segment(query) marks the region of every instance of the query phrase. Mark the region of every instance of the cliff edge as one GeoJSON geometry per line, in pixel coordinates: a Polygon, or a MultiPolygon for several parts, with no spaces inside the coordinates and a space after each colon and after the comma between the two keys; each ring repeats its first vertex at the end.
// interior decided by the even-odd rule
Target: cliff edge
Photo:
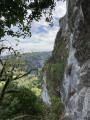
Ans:
{"type": "Polygon", "coordinates": [[[90,0],[67,0],[67,11],[66,15],[62,18],[60,20],[60,29],[58,33],[57,34],[55,42],[54,49],[52,53],[52,57],[47,61],[48,70],[47,75],[47,87],[51,96],[53,94],[60,97],[63,102],[65,106],[65,114],[63,118],[63,120],[90,120],[90,0]]]}

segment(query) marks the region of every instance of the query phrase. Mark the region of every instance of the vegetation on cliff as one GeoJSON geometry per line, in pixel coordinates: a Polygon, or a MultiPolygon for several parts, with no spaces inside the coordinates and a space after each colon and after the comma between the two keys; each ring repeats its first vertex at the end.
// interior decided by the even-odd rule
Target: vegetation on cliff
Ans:
{"type": "Polygon", "coordinates": [[[62,26],[57,34],[55,42],[54,49],[52,53],[52,56],[46,61],[45,66],[46,76],[47,88],[49,92],[49,94],[51,98],[52,106],[51,105],[51,110],[53,114],[52,115],[52,119],[55,120],[59,120],[62,115],[64,112],[64,105],[61,101],[60,89],[61,89],[63,79],[64,75],[64,73],[67,61],[68,55],[68,48],[66,46],[68,45],[70,38],[69,30],[67,34],[63,38],[62,31],[63,33],[62,26]]]}
{"type": "Polygon", "coordinates": [[[61,36],[62,32],[62,30],[61,28],[57,34],[55,42],[54,51],[53,49],[52,55],[47,61],[45,65],[45,68],[47,76],[47,87],[49,91],[50,96],[52,97],[53,95],[58,96],[60,96],[60,88],[62,83],[64,72],[66,65],[68,54],[68,48],[66,48],[67,43],[68,45],[69,39],[68,40],[66,35],[66,38],[65,38],[61,36]]]}

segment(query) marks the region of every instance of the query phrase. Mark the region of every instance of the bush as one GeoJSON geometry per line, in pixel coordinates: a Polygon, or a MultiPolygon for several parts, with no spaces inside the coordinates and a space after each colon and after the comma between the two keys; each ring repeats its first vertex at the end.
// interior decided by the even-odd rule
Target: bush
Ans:
{"type": "Polygon", "coordinates": [[[60,90],[63,78],[65,66],[66,65],[65,62],[62,61],[55,64],[52,64],[51,69],[50,67],[49,72],[47,69],[47,87],[49,91],[49,93],[51,96],[52,98],[53,95],[58,96],[59,94],[58,93],[60,90]]]}
{"type": "Polygon", "coordinates": [[[60,99],[61,98],[57,98],[54,96],[53,98],[52,96],[51,103],[52,103],[51,110],[53,114],[52,116],[52,120],[59,120],[60,118],[60,117],[64,111],[64,105],[60,99]]]}
{"type": "Polygon", "coordinates": [[[19,88],[20,92],[18,93],[14,93],[9,95],[5,95],[5,97],[1,103],[0,104],[0,120],[4,120],[9,118],[10,119],[20,115],[29,115],[36,116],[43,115],[44,109],[41,99],[37,98],[37,96],[28,88],[23,87],[19,88]]]}
{"type": "Polygon", "coordinates": [[[63,77],[64,71],[65,66],[63,62],[61,62],[59,63],[53,64],[51,68],[51,74],[52,78],[56,81],[54,82],[57,82],[58,85],[58,81],[60,85],[61,82],[63,77]]]}

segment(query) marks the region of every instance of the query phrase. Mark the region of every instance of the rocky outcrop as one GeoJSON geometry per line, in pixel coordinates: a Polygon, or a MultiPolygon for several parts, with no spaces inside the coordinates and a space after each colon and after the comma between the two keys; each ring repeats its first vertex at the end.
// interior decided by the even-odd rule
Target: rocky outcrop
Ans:
{"type": "Polygon", "coordinates": [[[43,100],[45,104],[50,105],[51,105],[50,99],[47,88],[46,87],[46,74],[44,72],[43,79],[42,91],[42,95],[41,95],[43,100]]]}
{"type": "MultiPolygon", "coordinates": [[[[49,80],[50,84],[54,92],[55,92],[59,85],[60,92],[60,96],[65,106],[65,114],[63,118],[63,120],[90,120],[90,0],[67,0],[67,11],[66,15],[62,18],[60,20],[60,29],[58,33],[57,34],[55,42],[54,49],[52,53],[52,57],[50,58],[48,63],[49,65],[48,70],[49,68],[47,80],[49,77],[49,80]],[[54,75],[54,78],[51,77],[53,76],[52,73],[50,76],[50,72],[52,72],[52,67],[54,70],[53,74],[58,70],[59,72],[61,65],[61,63],[62,65],[64,60],[64,68],[63,66],[64,72],[63,76],[65,77],[61,77],[57,84],[57,77],[54,75]],[[53,66],[54,66],[58,63],[57,67],[60,63],[60,67],[59,68],[58,66],[55,70],[53,66]],[[66,66],[66,69],[64,69],[65,67],[66,66]],[[62,82],[60,82],[61,79],[62,82]]],[[[62,72],[60,71],[60,75],[62,72]]]]}
{"type": "MultiPolygon", "coordinates": [[[[66,113],[63,119],[64,120],[90,120],[90,0],[67,0],[67,15],[66,13],[67,19],[67,23],[70,30],[70,35],[69,52],[69,56],[67,60],[67,65],[62,86],[61,93],[61,98],[65,105],[65,109],[66,113]],[[68,75],[66,74],[69,73],[68,75]],[[70,67],[71,65],[71,69],[70,67]]],[[[64,31],[66,29],[65,27],[64,31]]]]}

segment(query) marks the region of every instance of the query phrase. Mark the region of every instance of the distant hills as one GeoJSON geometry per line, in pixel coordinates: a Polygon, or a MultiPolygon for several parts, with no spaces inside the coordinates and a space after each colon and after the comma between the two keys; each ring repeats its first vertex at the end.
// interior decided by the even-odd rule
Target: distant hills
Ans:
{"type": "Polygon", "coordinates": [[[37,67],[42,67],[45,61],[51,56],[52,52],[50,51],[46,51],[42,52],[36,52],[28,53],[24,53],[24,56],[26,56],[26,62],[32,61],[33,63],[37,65],[37,67]]]}
{"type": "MultiPolygon", "coordinates": [[[[22,59],[27,63],[30,65],[36,67],[34,68],[39,68],[43,67],[45,61],[51,56],[52,52],[50,51],[46,51],[42,52],[38,52],[26,53],[20,54],[21,59],[22,59]]],[[[2,56],[1,59],[5,61],[5,59],[10,58],[9,60],[9,62],[11,58],[10,55],[4,55],[6,56],[2,56]]],[[[28,66],[27,65],[27,67],[28,67],[28,66]]]]}

